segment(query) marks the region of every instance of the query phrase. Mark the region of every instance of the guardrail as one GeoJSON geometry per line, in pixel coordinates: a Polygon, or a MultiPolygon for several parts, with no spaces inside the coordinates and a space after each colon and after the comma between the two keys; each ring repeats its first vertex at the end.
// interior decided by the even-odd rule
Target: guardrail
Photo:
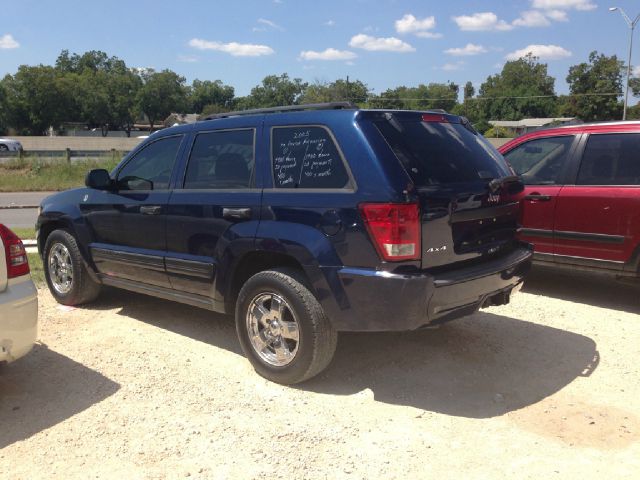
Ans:
{"type": "Polygon", "coordinates": [[[0,163],[5,163],[12,160],[16,160],[65,161],[69,163],[86,159],[110,157],[122,157],[128,153],[128,151],[121,151],[113,149],[109,150],[73,150],[68,148],[64,150],[38,150],[4,151],[0,152],[0,163]]]}

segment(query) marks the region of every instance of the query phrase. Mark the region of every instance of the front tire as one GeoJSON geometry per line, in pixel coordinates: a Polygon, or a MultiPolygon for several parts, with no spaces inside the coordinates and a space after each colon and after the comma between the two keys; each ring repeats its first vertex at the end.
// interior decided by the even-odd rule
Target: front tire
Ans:
{"type": "Polygon", "coordinates": [[[101,285],[92,279],[86,267],[80,252],[75,238],[68,231],[60,229],[52,232],[48,237],[45,246],[43,259],[45,276],[50,292],[59,304],[73,306],[91,302],[98,297],[101,285]]]}
{"type": "Polygon", "coordinates": [[[318,301],[306,286],[303,278],[298,271],[287,269],[274,269],[256,274],[247,281],[240,291],[236,305],[236,329],[241,346],[255,370],[263,377],[280,384],[293,384],[305,381],[316,375],[326,368],[332,360],[337,345],[337,334],[331,325],[318,301]]]}

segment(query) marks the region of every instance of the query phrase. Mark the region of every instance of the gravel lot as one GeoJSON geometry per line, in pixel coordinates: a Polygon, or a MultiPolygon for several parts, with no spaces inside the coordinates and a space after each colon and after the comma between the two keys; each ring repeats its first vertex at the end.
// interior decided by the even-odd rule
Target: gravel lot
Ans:
{"type": "Polygon", "coordinates": [[[399,334],[342,334],[334,362],[324,374],[296,388],[281,387],[256,376],[240,352],[231,318],[149,297],[109,290],[91,308],[71,309],[58,306],[46,290],[40,290],[41,342],[30,355],[0,371],[0,478],[129,479],[182,478],[503,478],[638,478],[640,474],[640,287],[617,284],[612,281],[537,270],[510,306],[492,308],[433,330],[399,334]]]}

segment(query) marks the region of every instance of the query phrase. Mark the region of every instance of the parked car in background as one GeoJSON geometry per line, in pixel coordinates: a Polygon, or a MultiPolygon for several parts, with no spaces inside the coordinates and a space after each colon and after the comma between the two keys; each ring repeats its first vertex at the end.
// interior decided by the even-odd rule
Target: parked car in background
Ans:
{"type": "Polygon", "coordinates": [[[201,122],[157,131],[133,150],[112,173],[96,169],[88,174],[87,187],[56,194],[43,201],[37,227],[39,248],[44,258],[46,280],[53,295],[61,304],[74,305],[94,300],[103,284],[148,294],[236,316],[236,326],[241,346],[256,370],[265,377],[280,383],[298,383],[324,370],[334,354],[338,331],[387,331],[412,330],[472,314],[482,306],[508,304],[511,295],[520,288],[531,261],[531,247],[516,240],[518,202],[512,195],[523,188],[500,154],[462,118],[438,112],[360,110],[350,105],[327,104],[219,114],[201,122]]]}
{"type": "Polygon", "coordinates": [[[31,278],[27,255],[21,240],[8,228],[0,223],[0,363],[9,363],[25,355],[32,349],[37,337],[37,324],[38,312],[37,291],[31,278]]]}
{"type": "Polygon", "coordinates": [[[0,138],[0,152],[7,151],[19,151],[23,149],[22,145],[19,141],[6,138],[0,138]]]}
{"type": "Polygon", "coordinates": [[[521,200],[521,239],[534,244],[535,250],[534,259],[538,263],[606,273],[626,277],[637,277],[640,259],[640,122],[613,122],[607,123],[578,125],[541,130],[519,137],[498,148],[526,185],[521,200]]]}

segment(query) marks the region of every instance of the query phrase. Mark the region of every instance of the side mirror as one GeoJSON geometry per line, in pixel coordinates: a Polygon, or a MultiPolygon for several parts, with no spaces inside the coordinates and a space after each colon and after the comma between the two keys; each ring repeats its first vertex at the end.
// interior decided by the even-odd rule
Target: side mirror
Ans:
{"type": "Polygon", "coordinates": [[[100,190],[109,190],[113,184],[108,171],[104,169],[95,169],[88,172],[85,179],[85,185],[89,188],[100,190]]]}

